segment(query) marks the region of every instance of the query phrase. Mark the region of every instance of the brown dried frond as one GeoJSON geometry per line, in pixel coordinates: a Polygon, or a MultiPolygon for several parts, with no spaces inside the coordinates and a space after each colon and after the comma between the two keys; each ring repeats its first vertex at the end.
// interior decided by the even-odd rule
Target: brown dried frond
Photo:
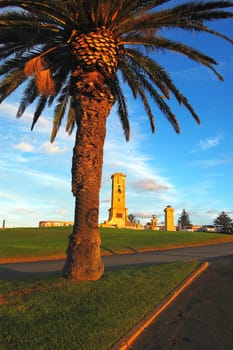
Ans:
{"type": "Polygon", "coordinates": [[[52,95],[53,97],[55,94],[55,86],[54,81],[51,76],[51,72],[50,69],[46,69],[39,72],[36,77],[36,83],[38,91],[41,95],[46,96],[52,95]]]}
{"type": "Polygon", "coordinates": [[[42,57],[41,56],[37,56],[30,60],[26,63],[24,68],[24,72],[26,76],[37,75],[40,73],[44,66],[44,61],[42,57]]]}
{"type": "Polygon", "coordinates": [[[0,294],[0,305],[4,305],[8,304],[8,302],[2,294],[0,294]]]}

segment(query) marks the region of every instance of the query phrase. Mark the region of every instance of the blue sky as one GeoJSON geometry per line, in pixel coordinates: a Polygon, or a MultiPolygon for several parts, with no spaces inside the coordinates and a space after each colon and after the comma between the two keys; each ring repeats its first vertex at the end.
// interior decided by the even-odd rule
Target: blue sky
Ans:
{"type": "MultiPolygon", "coordinates": [[[[100,222],[107,220],[111,197],[111,175],[116,172],[126,173],[127,196],[126,203],[128,210],[144,223],[150,220],[152,214],[157,215],[159,222],[164,221],[164,208],[168,205],[174,206],[176,222],[184,207],[187,211],[193,224],[211,224],[221,211],[226,211],[233,219],[233,184],[232,180],[233,168],[233,94],[232,90],[233,72],[233,50],[230,44],[216,37],[204,35],[182,34],[175,32],[175,40],[181,39],[215,58],[219,64],[218,70],[224,77],[224,82],[219,81],[212,72],[179,55],[160,54],[158,60],[166,67],[177,86],[188,98],[202,120],[199,127],[186,109],[171,99],[170,105],[180,122],[181,134],[177,135],[164,117],[154,105],[153,110],[156,120],[156,134],[151,134],[149,122],[140,101],[135,101],[126,90],[131,127],[131,141],[126,142],[114,107],[108,119],[101,192],[100,197],[100,222]]],[[[40,220],[73,220],[74,202],[70,188],[71,178],[71,163],[74,135],[68,136],[62,126],[54,144],[49,143],[51,127],[52,109],[46,110],[32,132],[30,130],[33,108],[29,108],[20,119],[16,119],[17,104],[20,100],[20,89],[0,105],[0,227],[5,218],[7,227],[37,226],[40,220]]],[[[232,38],[232,21],[228,20],[215,23],[211,26],[232,38]]]]}

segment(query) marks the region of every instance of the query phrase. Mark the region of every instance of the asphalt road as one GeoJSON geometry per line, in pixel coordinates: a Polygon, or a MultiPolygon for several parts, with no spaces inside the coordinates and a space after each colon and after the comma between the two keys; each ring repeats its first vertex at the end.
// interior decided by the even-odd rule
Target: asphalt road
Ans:
{"type": "MultiPolygon", "coordinates": [[[[207,260],[211,258],[225,256],[233,254],[233,242],[229,242],[227,243],[213,245],[185,248],[173,249],[147,252],[128,254],[119,254],[108,256],[104,256],[103,259],[106,270],[123,267],[140,265],[162,263],[178,261],[203,260],[207,260]]],[[[64,260],[53,260],[51,261],[43,261],[22,263],[0,264],[0,280],[44,277],[48,276],[61,275],[61,272],[64,265],[64,260]]]]}
{"type": "Polygon", "coordinates": [[[137,338],[135,342],[130,348],[130,350],[233,350],[233,255],[230,256],[210,259],[210,265],[200,276],[195,279],[189,287],[183,291],[173,303],[137,338]]]}

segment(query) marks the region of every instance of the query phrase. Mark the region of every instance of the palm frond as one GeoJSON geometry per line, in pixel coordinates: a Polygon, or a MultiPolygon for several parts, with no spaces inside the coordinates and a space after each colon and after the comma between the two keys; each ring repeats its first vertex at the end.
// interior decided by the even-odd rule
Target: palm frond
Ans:
{"type": "Polygon", "coordinates": [[[128,113],[126,101],[123,93],[121,89],[119,81],[117,76],[115,76],[114,79],[114,84],[112,84],[112,92],[116,99],[118,113],[121,123],[124,133],[126,140],[129,141],[130,135],[130,127],[128,117],[128,113]]]}
{"type": "Polygon", "coordinates": [[[179,124],[174,113],[171,112],[170,108],[164,100],[163,96],[160,95],[148,81],[148,80],[145,79],[143,75],[140,75],[141,81],[144,86],[144,90],[145,88],[148,92],[149,90],[150,95],[155,101],[159,108],[162,112],[167,118],[169,122],[170,122],[174,129],[177,133],[180,133],[180,129],[179,124]]]}
{"type": "Polygon", "coordinates": [[[123,80],[123,81],[127,83],[130,88],[133,95],[135,99],[137,98],[138,94],[138,89],[139,81],[135,72],[136,71],[132,72],[131,66],[125,63],[127,62],[124,61],[120,63],[119,68],[122,74],[123,80]]]}
{"type": "Polygon", "coordinates": [[[56,106],[53,119],[53,126],[50,138],[50,141],[53,142],[56,136],[61,124],[63,118],[66,111],[67,104],[69,100],[69,94],[67,90],[67,88],[64,88],[61,95],[59,96],[58,103],[56,106]]]}
{"type": "MultiPolygon", "coordinates": [[[[16,59],[22,57],[22,56],[25,51],[25,45],[24,43],[18,44],[20,43],[9,42],[6,44],[2,44],[0,48],[1,48],[0,53],[0,60],[3,60],[5,65],[7,59],[10,57],[14,56],[16,59]]],[[[0,42],[2,42],[1,37],[1,33],[0,36],[0,42]]],[[[2,66],[0,69],[2,72],[2,66]]]]}
{"type": "Polygon", "coordinates": [[[64,10],[64,7],[63,7],[61,2],[55,1],[49,0],[51,1],[46,1],[40,2],[35,0],[30,0],[30,2],[24,1],[20,1],[14,0],[16,1],[1,1],[0,4],[0,8],[7,7],[16,7],[20,8],[25,11],[27,11],[36,16],[44,18],[49,16],[50,21],[52,21],[58,25],[64,25],[67,18],[62,9],[64,10]]]}
{"type": "Polygon", "coordinates": [[[16,69],[5,77],[1,82],[0,85],[0,103],[21,85],[25,80],[25,76],[23,70],[18,70],[16,69]]]}
{"type": "Polygon", "coordinates": [[[144,37],[137,34],[136,35],[132,35],[125,37],[125,41],[133,45],[143,45],[148,50],[154,50],[159,51],[159,50],[163,51],[168,50],[172,52],[180,53],[188,57],[188,58],[204,65],[214,72],[219,79],[223,80],[222,76],[214,69],[212,65],[216,65],[217,63],[212,57],[208,56],[197,50],[196,50],[190,46],[161,37],[155,36],[157,37],[144,37]]]}
{"type": "Polygon", "coordinates": [[[180,131],[179,126],[177,120],[175,116],[171,111],[169,107],[164,100],[164,96],[157,92],[156,90],[149,82],[146,78],[145,74],[143,74],[138,70],[135,69],[135,65],[126,65],[121,67],[122,73],[124,77],[131,89],[136,85],[139,93],[150,121],[152,132],[155,132],[154,116],[151,110],[146,93],[149,93],[153,100],[172,125],[176,132],[179,133],[180,131]]]}
{"type": "Polygon", "coordinates": [[[24,71],[25,75],[28,77],[32,75],[38,75],[44,67],[45,65],[45,63],[42,57],[40,55],[35,57],[34,57],[25,64],[24,71]]]}
{"type": "Polygon", "coordinates": [[[164,69],[158,64],[153,60],[149,58],[144,56],[139,52],[135,50],[127,50],[127,55],[129,55],[129,59],[132,60],[131,67],[132,65],[132,69],[135,69],[144,71],[144,74],[148,75],[148,79],[155,83],[160,88],[161,82],[165,84],[167,88],[171,91],[179,103],[181,104],[183,103],[190,112],[196,121],[200,124],[200,120],[199,118],[185,96],[182,95],[180,91],[176,88],[171,79],[164,69]]]}
{"type": "Polygon", "coordinates": [[[16,117],[21,117],[23,114],[27,106],[32,103],[36,99],[38,95],[36,86],[35,81],[34,79],[30,79],[27,86],[25,90],[22,98],[17,112],[16,117]]]}
{"type": "Polygon", "coordinates": [[[155,130],[154,116],[151,110],[150,105],[147,98],[146,94],[145,94],[143,89],[139,88],[139,93],[143,102],[144,106],[150,121],[151,129],[154,134],[155,130]]]}
{"type": "Polygon", "coordinates": [[[167,9],[155,12],[150,12],[140,16],[132,18],[130,17],[125,21],[118,26],[117,33],[118,35],[122,35],[124,33],[143,31],[147,29],[155,30],[168,29],[180,28],[189,31],[195,31],[196,25],[203,25],[203,21],[209,21],[217,19],[225,19],[233,17],[233,13],[229,11],[217,10],[217,8],[225,8],[232,7],[232,1],[221,1],[217,2],[209,1],[204,2],[200,1],[201,2],[194,2],[186,3],[167,9]],[[221,3],[221,6],[218,6],[218,3],[221,3]]]}
{"type": "Polygon", "coordinates": [[[122,0],[124,1],[115,2],[115,19],[112,14],[111,21],[109,24],[110,27],[118,27],[122,25],[123,26],[127,23],[128,23],[129,18],[132,19],[136,17],[140,16],[144,13],[152,9],[157,7],[170,1],[171,0],[141,0],[143,1],[137,0],[122,0]]]}
{"type": "Polygon", "coordinates": [[[32,125],[31,124],[31,129],[32,131],[34,127],[38,120],[41,115],[41,114],[46,106],[47,98],[46,96],[41,96],[39,99],[33,118],[32,125]]]}
{"type": "Polygon", "coordinates": [[[207,27],[208,26],[200,25],[196,24],[195,29],[198,32],[204,32],[214,35],[223,39],[227,41],[231,44],[233,44],[233,40],[227,36],[217,31],[215,31],[207,27]]]}
{"type": "Polygon", "coordinates": [[[77,114],[74,101],[73,102],[73,98],[70,103],[70,105],[67,117],[66,127],[66,131],[70,134],[71,134],[74,128],[75,124],[75,119],[77,114]]]}
{"type": "Polygon", "coordinates": [[[134,69],[137,74],[137,70],[139,72],[143,70],[144,72],[152,82],[156,84],[157,86],[166,97],[169,98],[169,89],[167,85],[167,79],[163,80],[160,75],[161,74],[157,74],[157,70],[158,66],[154,60],[149,58],[150,57],[144,56],[141,52],[137,51],[139,50],[127,49],[126,54],[131,63],[129,64],[135,67],[132,68],[134,69]]]}
{"type": "Polygon", "coordinates": [[[13,59],[5,60],[5,61],[0,67],[0,75],[5,75],[10,73],[11,72],[15,71],[15,67],[16,68],[24,70],[25,60],[24,61],[23,57],[17,58],[19,57],[14,57],[13,59]]]}
{"type": "Polygon", "coordinates": [[[46,70],[41,70],[36,76],[36,83],[39,94],[46,96],[52,95],[53,96],[56,94],[54,81],[51,75],[51,73],[50,69],[44,69],[46,70]]]}

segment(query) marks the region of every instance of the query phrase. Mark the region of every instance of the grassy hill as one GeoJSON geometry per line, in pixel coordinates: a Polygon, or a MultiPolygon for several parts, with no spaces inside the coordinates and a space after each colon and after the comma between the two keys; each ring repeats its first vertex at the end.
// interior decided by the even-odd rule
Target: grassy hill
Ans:
{"type": "MultiPolygon", "coordinates": [[[[219,234],[215,233],[191,232],[173,232],[159,231],[104,228],[100,228],[102,241],[101,250],[103,255],[112,254],[117,254],[125,252],[134,252],[146,250],[162,249],[172,247],[198,244],[213,243],[217,241],[225,241],[233,239],[232,235],[219,234]]],[[[27,258],[47,258],[64,257],[68,242],[68,237],[71,232],[71,227],[60,227],[58,228],[11,228],[0,230],[0,260],[16,258],[16,259],[27,258]]]]}

